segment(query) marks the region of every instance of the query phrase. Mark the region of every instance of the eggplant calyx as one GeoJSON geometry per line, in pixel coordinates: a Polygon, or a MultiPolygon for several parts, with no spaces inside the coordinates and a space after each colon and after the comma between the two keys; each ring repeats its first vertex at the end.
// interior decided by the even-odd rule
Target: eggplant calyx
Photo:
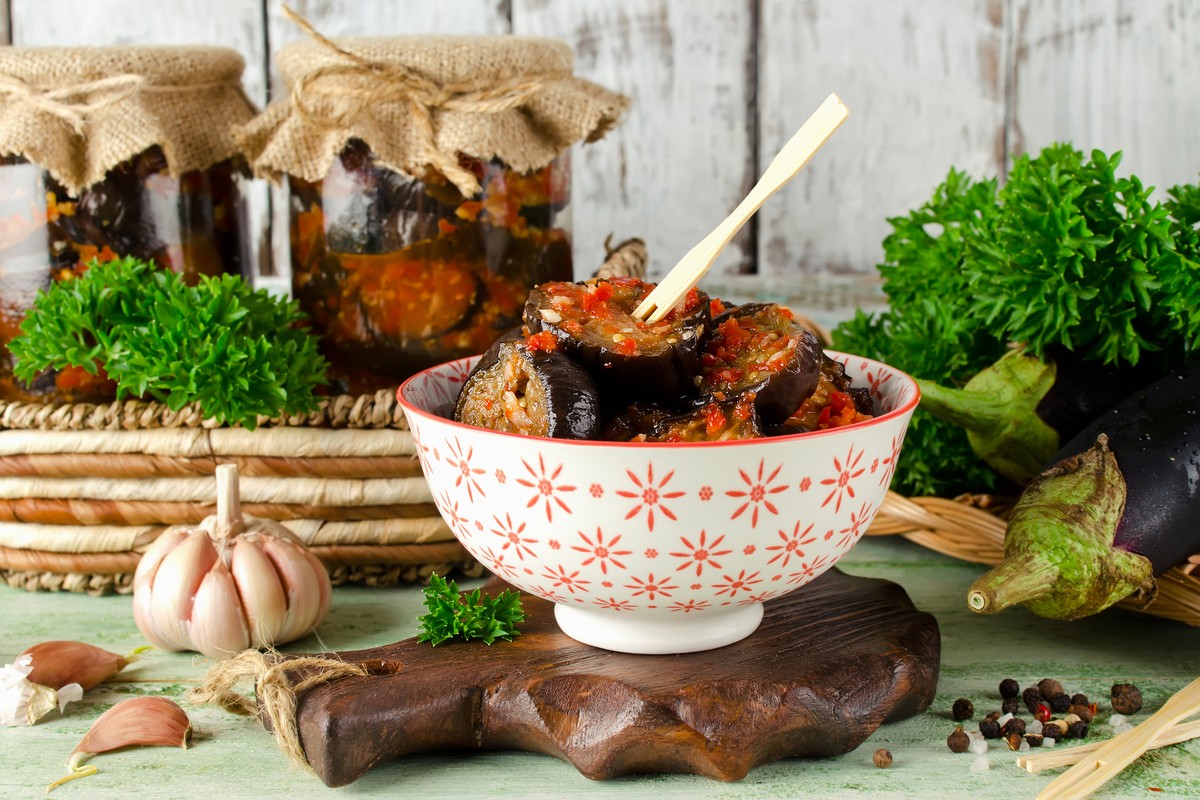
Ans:
{"type": "Polygon", "coordinates": [[[1005,537],[1004,561],[974,582],[968,593],[968,606],[978,613],[994,613],[1020,602],[1038,616],[1069,621],[1093,614],[1131,595],[1148,602],[1155,594],[1152,564],[1145,557],[1113,546],[1114,534],[1125,509],[1126,483],[1105,436],[1101,434],[1093,446],[1052,466],[1028,484],[1010,516],[1005,537]]]}
{"type": "Polygon", "coordinates": [[[1054,385],[1056,377],[1055,364],[1026,354],[1019,349],[1008,352],[996,362],[978,373],[961,389],[948,388],[926,380],[917,380],[921,393],[921,406],[939,418],[965,428],[973,451],[1000,474],[1022,485],[1031,480],[1054,455],[1061,445],[1059,434],[1037,414],[1038,405],[1054,385]]]}

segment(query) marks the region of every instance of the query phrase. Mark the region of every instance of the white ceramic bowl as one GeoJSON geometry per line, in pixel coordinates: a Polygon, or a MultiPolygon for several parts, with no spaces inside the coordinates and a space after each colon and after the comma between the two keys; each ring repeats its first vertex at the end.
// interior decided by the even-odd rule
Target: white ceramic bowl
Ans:
{"type": "Polygon", "coordinates": [[[406,381],[398,392],[436,505],[461,544],[492,572],[521,589],[554,602],[557,624],[571,638],[602,648],[633,653],[682,653],[716,648],[743,639],[759,626],[763,602],[801,587],[834,565],[862,537],[884,498],[919,392],[911,377],[882,363],[830,351],[859,386],[869,387],[879,416],[865,423],[825,431],[734,442],[671,444],[587,442],[528,437],[471,427],[447,419],[475,357],[432,367],[406,381]]]}

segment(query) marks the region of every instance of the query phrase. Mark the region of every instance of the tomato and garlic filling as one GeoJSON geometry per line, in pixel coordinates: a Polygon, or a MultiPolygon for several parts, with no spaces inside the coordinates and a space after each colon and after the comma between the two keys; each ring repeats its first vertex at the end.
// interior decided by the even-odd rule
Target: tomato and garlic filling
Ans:
{"type": "Polygon", "coordinates": [[[634,404],[611,420],[605,431],[605,438],[615,441],[638,442],[712,442],[763,437],[754,406],[755,394],[750,392],[731,399],[715,398],[688,412],[675,414],[652,404],[634,404]]]}
{"type": "Polygon", "coordinates": [[[777,432],[784,433],[805,432],[839,427],[872,419],[873,411],[869,392],[862,388],[854,388],[841,363],[825,357],[823,361],[817,387],[779,427],[777,432]]]}
{"type": "Polygon", "coordinates": [[[617,394],[636,393],[658,399],[677,399],[691,390],[686,379],[698,369],[700,345],[708,333],[710,301],[704,293],[693,287],[682,303],[658,322],[648,323],[633,316],[633,312],[655,286],[635,278],[610,278],[577,283],[553,282],[541,284],[531,292],[525,308],[524,321],[531,332],[549,331],[558,340],[559,346],[591,372],[598,383],[617,394]]]}
{"type": "Polygon", "coordinates": [[[532,344],[519,338],[505,337],[486,353],[466,381],[455,408],[454,420],[467,424],[498,431],[553,438],[595,439],[599,429],[599,400],[594,383],[588,374],[564,356],[552,350],[537,349],[540,343],[534,336],[532,344]]]}
{"type": "Polygon", "coordinates": [[[797,324],[791,310],[776,304],[749,304],[731,309],[713,321],[713,332],[700,358],[700,370],[694,381],[701,394],[734,396],[750,390],[757,393],[757,408],[765,423],[774,424],[786,419],[816,387],[823,351],[815,334],[797,324]]]}

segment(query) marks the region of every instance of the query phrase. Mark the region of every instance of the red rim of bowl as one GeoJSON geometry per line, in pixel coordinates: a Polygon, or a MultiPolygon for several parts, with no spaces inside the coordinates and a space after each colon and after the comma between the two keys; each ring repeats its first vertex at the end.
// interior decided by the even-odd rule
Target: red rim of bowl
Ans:
{"type": "Polygon", "coordinates": [[[545,442],[591,448],[602,447],[642,449],[647,448],[703,448],[749,446],[784,442],[835,435],[842,435],[851,430],[860,430],[883,423],[913,411],[920,401],[921,393],[914,379],[905,372],[877,360],[833,350],[825,350],[832,357],[842,356],[848,359],[859,359],[875,366],[885,368],[912,387],[913,397],[901,406],[869,420],[837,428],[757,438],[712,442],[621,442],[535,437],[467,425],[425,410],[409,402],[404,395],[408,387],[431,371],[472,360],[479,356],[469,356],[429,367],[405,380],[396,391],[397,400],[406,413],[412,413],[438,423],[468,431],[527,441],[534,439],[545,442]]]}

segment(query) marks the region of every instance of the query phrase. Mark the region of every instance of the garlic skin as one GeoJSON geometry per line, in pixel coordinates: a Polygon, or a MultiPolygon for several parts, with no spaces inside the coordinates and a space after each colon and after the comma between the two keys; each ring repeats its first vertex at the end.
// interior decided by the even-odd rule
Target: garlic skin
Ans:
{"type": "Polygon", "coordinates": [[[29,676],[33,669],[33,655],[21,654],[13,663],[5,665],[0,671],[0,726],[31,726],[57,706],[61,712],[69,702],[75,702],[82,698],[83,690],[79,684],[74,683],[52,688],[30,681],[29,676]]]}
{"type": "Polygon", "coordinates": [[[313,631],[328,614],[333,590],[325,567],[292,532],[277,522],[241,515],[236,493],[236,466],[218,466],[218,512],[191,529],[170,529],[159,536],[140,561],[134,577],[134,619],[141,633],[155,645],[171,651],[196,650],[211,658],[226,658],[250,647],[261,648],[293,641],[313,631]]]}

